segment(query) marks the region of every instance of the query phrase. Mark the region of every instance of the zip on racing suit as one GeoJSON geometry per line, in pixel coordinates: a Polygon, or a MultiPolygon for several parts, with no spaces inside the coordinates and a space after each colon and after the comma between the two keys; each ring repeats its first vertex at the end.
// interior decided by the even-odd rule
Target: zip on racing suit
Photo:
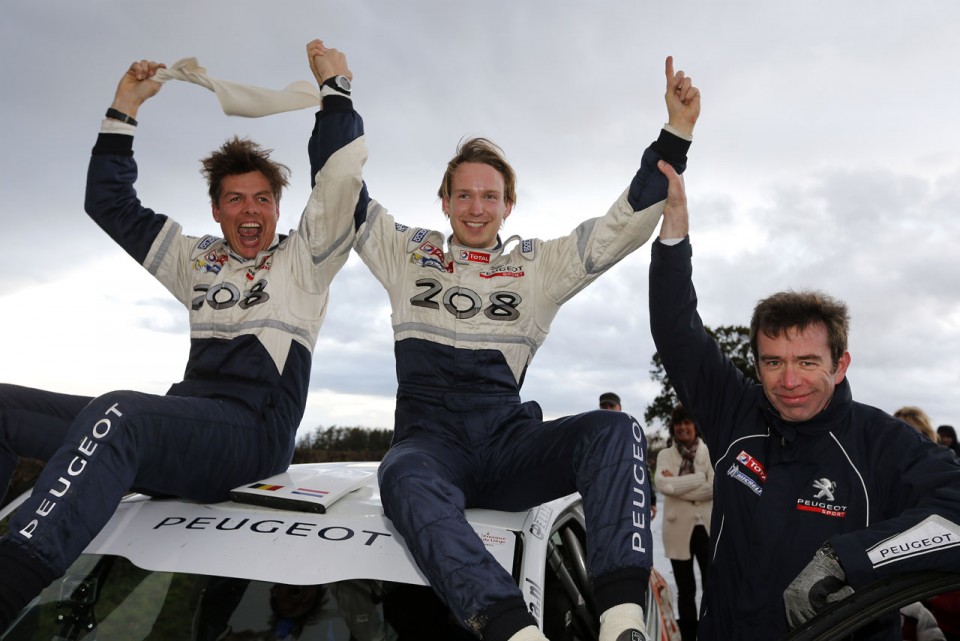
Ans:
{"type": "MultiPolygon", "coordinates": [[[[361,184],[360,169],[366,153],[361,140],[346,148],[335,134],[317,152],[325,162],[297,231],[275,238],[269,249],[248,260],[234,254],[223,238],[185,236],[176,221],[142,206],[133,187],[137,172],[132,150],[134,127],[105,119],[89,165],[86,202],[87,213],[140,264],[156,277],[189,311],[190,351],[183,382],[173,385],[165,396],[118,390],[96,398],[63,395],[13,386],[0,388],[0,447],[5,451],[4,465],[11,467],[17,454],[49,459],[29,499],[18,509],[0,546],[0,605],[16,601],[3,591],[14,589],[15,577],[26,573],[30,584],[60,576],[109,519],[123,494],[132,488],[149,494],[176,495],[204,502],[224,501],[233,487],[283,471],[292,457],[296,432],[305,408],[313,351],[326,308],[329,283],[349,256],[354,231],[349,219],[361,184]],[[346,218],[323,214],[339,206],[349,213],[346,218]]],[[[356,139],[348,124],[336,130],[356,139]]]]}
{"type": "MultiPolygon", "coordinates": [[[[356,251],[387,291],[391,302],[398,383],[394,441],[379,470],[383,508],[403,537],[419,567],[461,623],[490,640],[506,639],[523,627],[536,624],[514,579],[487,553],[484,544],[464,518],[465,507],[519,511],[579,490],[583,497],[588,533],[588,558],[599,612],[620,603],[642,603],[652,563],[645,439],[641,425],[629,414],[599,410],[545,422],[536,402],[521,403],[519,393],[525,371],[561,305],[649,238],[659,219],[666,195],[666,181],[655,165],[662,157],[682,171],[689,142],[665,131],[643,155],[642,164],[630,186],[604,216],[585,221],[568,236],[548,241],[510,239],[487,251],[459,246],[437,231],[402,226],[363,190],[356,206],[356,251]]],[[[316,151],[342,120],[325,121],[321,113],[310,144],[314,173],[319,167],[316,151]]],[[[353,113],[350,98],[331,96],[324,100],[324,113],[336,109],[353,113]]]]}
{"type": "MultiPolygon", "coordinates": [[[[902,572],[938,569],[960,571],[960,469],[950,451],[931,442],[904,423],[875,408],[853,401],[848,380],[839,383],[828,406],[812,419],[798,424],[784,421],[768,401],[761,386],[745,379],[704,330],[692,281],[691,246],[688,238],[674,246],[654,241],[649,279],[651,327],[657,350],[681,402],[692,412],[715,460],[714,503],[711,532],[711,564],[702,599],[698,638],[707,641],[778,638],[787,632],[783,593],[826,540],[838,554],[848,584],[855,589],[902,572]]],[[[856,635],[857,639],[901,639],[897,612],[856,635]]]]}

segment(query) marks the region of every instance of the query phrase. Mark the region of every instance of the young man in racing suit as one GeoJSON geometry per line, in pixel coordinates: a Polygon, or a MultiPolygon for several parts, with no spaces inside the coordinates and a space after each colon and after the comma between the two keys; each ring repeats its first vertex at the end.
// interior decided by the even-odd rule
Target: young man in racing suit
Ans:
{"type": "MultiPolygon", "coordinates": [[[[642,606],[652,562],[645,438],[640,424],[628,414],[599,410],[546,422],[535,402],[521,403],[519,393],[525,371],[561,305],[649,238],[660,217],[667,186],[655,163],[664,157],[681,171],[699,108],[699,91],[667,61],[668,124],[658,140],[644,152],[640,168],[629,187],[604,216],[585,221],[569,235],[552,241],[508,239],[504,244],[497,233],[515,203],[514,174],[495,146],[481,138],[466,142],[449,166],[440,191],[444,213],[449,217],[453,234],[401,226],[364,190],[357,204],[355,249],[387,291],[392,305],[398,387],[394,441],[380,468],[380,490],[384,508],[434,589],[463,625],[488,641],[543,639],[515,581],[491,556],[464,517],[465,507],[520,510],[578,491],[582,494],[588,529],[588,556],[603,641],[645,639],[642,606]]],[[[353,112],[350,98],[329,95],[323,109],[353,112]]],[[[332,133],[321,117],[310,145],[313,153],[332,133]]],[[[339,81],[315,69],[318,81],[333,93],[339,81]]],[[[317,42],[311,54],[319,61],[330,52],[317,42]]]]}
{"type": "Polygon", "coordinates": [[[227,499],[230,488],[286,470],[292,456],[296,432],[305,408],[313,349],[325,313],[329,283],[349,255],[354,234],[349,220],[361,183],[359,172],[342,174],[363,161],[363,141],[346,148],[334,133],[326,142],[328,148],[315,150],[325,166],[316,184],[353,183],[312,193],[309,211],[289,235],[276,234],[281,189],[287,184],[287,168],[270,160],[268,153],[249,141],[231,140],[203,162],[210,186],[213,216],[225,236],[189,237],[174,220],[141,206],[134,189],[137,169],[131,153],[138,107],[161,89],[153,76],[163,65],[144,60],[133,64],[121,80],[95,146],[89,166],[86,202],[87,213],[129,254],[160,281],[188,309],[191,331],[190,352],[183,381],[172,386],[165,396],[118,390],[93,399],[7,385],[0,388],[0,480],[4,491],[18,454],[48,461],[30,497],[18,510],[0,544],[0,633],[23,606],[71,564],[112,515],[122,495],[132,488],[150,494],[182,496],[207,503],[227,499]],[[338,227],[341,218],[321,213],[342,206],[348,218],[338,227]],[[330,159],[330,150],[344,149],[330,159]]]}
{"type": "MultiPolygon", "coordinates": [[[[704,330],[693,285],[687,211],[682,178],[666,166],[671,185],[659,239],[653,243],[649,286],[651,329],[656,346],[679,398],[695,417],[716,463],[711,539],[711,567],[704,590],[698,639],[711,641],[779,638],[829,604],[873,582],[904,572],[930,570],[960,571],[960,469],[949,451],[934,444],[902,422],[877,409],[853,401],[846,373],[851,358],[847,350],[848,313],[845,305],[819,292],[781,292],[759,302],[751,323],[751,344],[761,385],[747,381],[704,330]]],[[[901,639],[898,611],[855,634],[856,639],[901,639]]]]}

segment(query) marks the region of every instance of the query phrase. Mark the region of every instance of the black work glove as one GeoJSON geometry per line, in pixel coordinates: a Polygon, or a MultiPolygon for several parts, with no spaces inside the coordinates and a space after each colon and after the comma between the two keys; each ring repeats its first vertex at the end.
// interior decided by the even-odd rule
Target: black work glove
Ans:
{"type": "Polygon", "coordinates": [[[801,571],[784,592],[784,601],[788,623],[791,629],[799,626],[810,619],[827,606],[851,595],[855,591],[846,583],[845,574],[830,543],[825,543],[816,553],[808,565],[801,571]]]}

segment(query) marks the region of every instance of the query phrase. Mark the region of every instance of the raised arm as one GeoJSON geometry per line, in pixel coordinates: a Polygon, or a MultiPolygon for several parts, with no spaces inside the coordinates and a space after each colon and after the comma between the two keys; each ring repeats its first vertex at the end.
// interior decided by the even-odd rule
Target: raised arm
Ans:
{"type": "Polygon", "coordinates": [[[311,68],[318,85],[322,90],[326,81],[341,74],[351,80],[353,76],[348,66],[345,54],[335,49],[326,47],[322,40],[316,39],[307,44],[307,53],[311,68]]]}
{"type": "Polygon", "coordinates": [[[700,92],[682,70],[675,72],[674,69],[672,56],[668,56],[665,61],[666,87],[665,99],[668,111],[668,124],[676,129],[678,133],[689,138],[692,134],[700,113],[700,92]]]}
{"type": "Polygon", "coordinates": [[[689,234],[689,219],[684,180],[682,175],[678,174],[672,165],[662,159],[658,163],[658,169],[667,178],[668,184],[667,195],[659,237],[660,241],[675,240],[681,240],[689,234]]]}
{"type": "Polygon", "coordinates": [[[317,115],[316,123],[309,144],[312,186],[315,182],[317,175],[326,165],[332,155],[363,135],[363,123],[359,115],[354,111],[350,90],[339,87],[330,81],[340,76],[352,79],[352,73],[349,68],[345,54],[337,49],[326,47],[321,40],[317,39],[307,44],[307,55],[311,70],[320,88],[323,108],[317,115]]]}
{"type": "Polygon", "coordinates": [[[644,155],[641,165],[628,190],[628,200],[634,211],[642,211],[653,205],[662,201],[667,197],[667,185],[659,169],[659,162],[666,161],[680,174],[686,169],[686,152],[691,143],[693,130],[700,114],[700,90],[692,84],[692,79],[682,71],[674,71],[672,56],[668,56],[665,63],[666,77],[665,100],[667,108],[668,122],[658,138],[644,155]]]}
{"type": "Polygon", "coordinates": [[[712,452],[724,453],[736,423],[733,417],[743,395],[752,393],[753,386],[721,351],[717,343],[706,331],[697,309],[697,296],[692,279],[692,250],[689,238],[689,218],[684,179],[670,163],[659,161],[657,173],[667,182],[667,193],[658,242],[653,243],[649,279],[649,307],[651,334],[667,374],[680,400],[697,418],[705,441],[712,452]]]}
{"type": "Polygon", "coordinates": [[[165,64],[149,60],[141,60],[132,64],[122,77],[117,87],[111,109],[118,111],[122,115],[135,119],[142,103],[155,95],[160,91],[163,84],[153,79],[159,69],[167,68],[165,64]]]}
{"type": "Polygon", "coordinates": [[[683,72],[674,72],[672,58],[667,57],[668,75],[666,82],[667,124],[661,129],[657,138],[641,155],[638,168],[627,189],[613,204],[604,216],[583,221],[569,236],[547,242],[541,251],[541,259],[544,290],[548,298],[561,305],[607,270],[646,242],[656,230],[668,195],[668,178],[659,167],[661,163],[670,166],[676,175],[685,171],[692,132],[700,112],[700,92],[683,72]],[[571,279],[566,269],[571,264],[580,266],[582,273],[571,279]]]}
{"type": "Polygon", "coordinates": [[[141,206],[133,185],[138,173],[132,157],[133,137],[136,131],[136,117],[140,107],[145,101],[158,93],[162,84],[153,79],[159,69],[164,68],[164,64],[148,60],[133,62],[122,75],[93,150],[88,170],[85,209],[91,218],[136,260],[143,265],[154,240],[167,222],[167,218],[141,206]]]}
{"type": "MultiPolygon", "coordinates": [[[[308,146],[311,168],[312,191],[300,222],[300,238],[309,243],[310,260],[308,264],[314,272],[319,271],[321,275],[313,280],[316,287],[325,288],[346,259],[352,246],[367,200],[362,178],[362,169],[367,157],[362,120],[353,108],[349,87],[333,87],[328,81],[338,76],[353,78],[343,52],[325,46],[321,40],[312,40],[306,47],[308,63],[321,89],[322,109],[318,112],[308,146]]],[[[304,280],[310,280],[308,269],[304,280]]]]}
{"type": "MultiPolygon", "coordinates": [[[[668,109],[668,126],[680,134],[690,137],[700,113],[700,93],[683,71],[674,72],[672,56],[668,56],[665,63],[666,85],[665,101],[668,109]]],[[[689,227],[687,204],[683,178],[670,163],[660,160],[657,167],[668,180],[667,198],[664,210],[659,240],[682,239],[688,235],[689,227]]]]}

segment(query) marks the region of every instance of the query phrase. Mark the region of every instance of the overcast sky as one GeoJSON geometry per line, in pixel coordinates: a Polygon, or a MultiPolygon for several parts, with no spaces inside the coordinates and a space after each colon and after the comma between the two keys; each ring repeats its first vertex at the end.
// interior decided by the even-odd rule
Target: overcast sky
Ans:
{"type": "MultiPolygon", "coordinates": [[[[463,135],[483,135],[500,143],[519,175],[518,203],[504,232],[545,239],[567,234],[580,220],[602,214],[630,181],[642,154],[665,120],[663,60],[669,53],[703,91],[703,108],[687,170],[696,286],[707,325],[747,324],[755,300],[783,288],[821,288],[849,302],[852,318],[850,380],[855,398],[890,412],[905,404],[919,405],[938,423],[960,423],[960,82],[959,4],[945,1],[714,1],[414,0],[208,1],[5,0],[0,21],[3,220],[0,381],[90,395],[121,388],[160,393],[181,378],[188,349],[187,312],[92,223],[82,211],[88,154],[120,76],[136,58],[173,62],[192,55],[217,78],[277,88],[310,76],[303,45],[316,36],[346,52],[354,75],[354,102],[365,120],[370,156],[365,173],[372,194],[406,224],[445,228],[435,193],[443,168],[463,135]]],[[[563,307],[527,375],[522,397],[539,402],[549,418],[591,409],[602,391],[618,391],[626,409],[641,415],[659,389],[648,377],[653,353],[647,310],[648,246],[644,246],[563,307]]],[[[293,170],[293,181],[281,204],[280,230],[294,228],[310,189],[306,144],[314,116],[309,110],[252,120],[224,116],[212,92],[173,81],[141,109],[135,148],[141,174],[136,186],[143,203],[178,220],[190,234],[216,233],[197,160],[235,133],[262,142],[293,170]]],[[[336,278],[315,358],[309,403],[301,434],[321,425],[391,427],[395,382],[388,298],[355,255],[336,278]]]]}

